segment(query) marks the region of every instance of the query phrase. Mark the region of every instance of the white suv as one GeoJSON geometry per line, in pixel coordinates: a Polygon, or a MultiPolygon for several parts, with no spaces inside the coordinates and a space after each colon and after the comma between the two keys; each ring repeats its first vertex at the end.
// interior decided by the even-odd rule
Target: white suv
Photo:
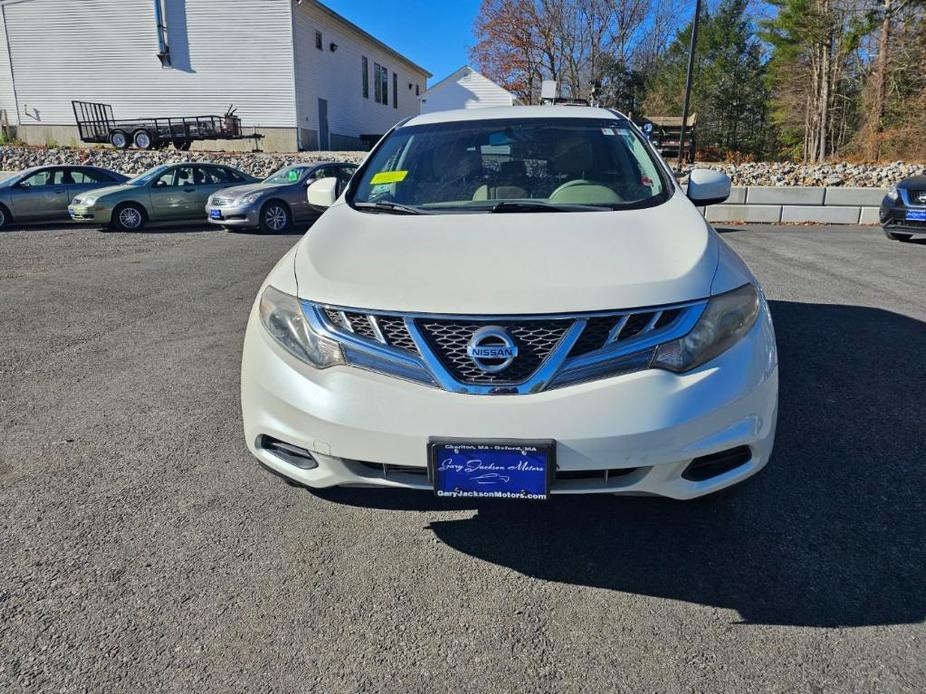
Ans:
{"type": "Polygon", "coordinates": [[[374,149],[337,201],[335,179],[323,179],[309,187],[309,201],[330,208],[274,268],[261,288],[247,328],[242,361],[242,409],[247,446],[268,467],[306,486],[357,485],[431,490],[439,496],[545,499],[551,493],[656,494],[684,500],[713,492],[750,477],[767,463],[772,450],[777,415],[777,354],[772,323],[763,293],[750,271],[703,218],[696,206],[720,202],[729,194],[730,180],[716,172],[695,171],[684,193],[663,161],[625,115],[602,109],[546,105],[424,114],[397,125],[374,149]]]}

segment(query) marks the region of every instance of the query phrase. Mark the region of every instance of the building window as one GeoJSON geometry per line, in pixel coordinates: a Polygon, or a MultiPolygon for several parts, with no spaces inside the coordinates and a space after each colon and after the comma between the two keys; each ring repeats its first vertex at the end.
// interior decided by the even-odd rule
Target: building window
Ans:
{"type": "Polygon", "coordinates": [[[415,86],[415,92],[416,96],[418,96],[420,95],[420,91],[419,86],[417,83],[415,86]]]}
{"type": "Polygon", "coordinates": [[[394,109],[397,109],[398,105],[398,88],[397,73],[393,72],[392,79],[393,102],[392,103],[394,109]]]}
{"type": "Polygon", "coordinates": [[[318,50],[323,50],[323,39],[322,32],[318,31],[315,31],[315,45],[318,50]]]}
{"type": "Polygon", "coordinates": [[[383,70],[381,66],[377,63],[374,63],[374,99],[379,104],[382,100],[382,83],[381,74],[383,70]]]}
{"type": "Polygon", "coordinates": [[[381,103],[387,106],[389,102],[388,93],[388,71],[384,66],[381,73],[382,93],[382,98],[381,103]]]}
{"type": "Polygon", "coordinates": [[[362,96],[365,98],[369,98],[369,85],[368,64],[368,60],[364,55],[362,58],[362,96]]]}

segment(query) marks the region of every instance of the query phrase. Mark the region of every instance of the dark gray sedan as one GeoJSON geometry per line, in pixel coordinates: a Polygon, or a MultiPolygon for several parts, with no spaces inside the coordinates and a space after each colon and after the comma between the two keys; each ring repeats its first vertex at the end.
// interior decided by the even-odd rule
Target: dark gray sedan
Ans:
{"type": "Polygon", "coordinates": [[[322,178],[335,177],[345,186],[358,166],[348,163],[323,163],[319,164],[297,164],[280,169],[259,183],[236,186],[219,190],[210,197],[205,208],[208,219],[211,223],[229,228],[258,228],[267,233],[283,233],[293,225],[307,222],[316,218],[320,213],[308,205],[306,187],[314,181],[322,178]]]}
{"type": "Polygon", "coordinates": [[[32,167],[0,181],[0,229],[14,223],[68,220],[68,203],[79,194],[97,188],[119,184],[129,179],[120,173],[97,167],[63,165],[32,167]]]}

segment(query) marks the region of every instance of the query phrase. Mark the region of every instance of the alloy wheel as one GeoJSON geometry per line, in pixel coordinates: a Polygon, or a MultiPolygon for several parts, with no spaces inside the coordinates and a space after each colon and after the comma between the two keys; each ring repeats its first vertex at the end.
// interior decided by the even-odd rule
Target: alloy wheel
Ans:
{"type": "Polygon", "coordinates": [[[127,229],[136,229],[140,227],[142,222],[142,217],[139,211],[132,207],[128,207],[120,211],[119,216],[119,221],[122,226],[127,229]]]}
{"type": "Polygon", "coordinates": [[[264,221],[266,226],[273,231],[278,232],[286,228],[288,220],[286,210],[278,205],[274,205],[267,208],[264,217],[264,221]]]}

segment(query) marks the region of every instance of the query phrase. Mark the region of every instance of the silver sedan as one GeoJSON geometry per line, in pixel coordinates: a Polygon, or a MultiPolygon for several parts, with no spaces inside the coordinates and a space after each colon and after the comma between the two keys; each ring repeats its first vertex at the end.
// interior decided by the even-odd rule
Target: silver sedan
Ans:
{"type": "Polygon", "coordinates": [[[210,223],[229,228],[257,228],[267,233],[284,233],[294,225],[314,220],[320,213],[307,204],[306,187],[314,181],[322,178],[337,177],[343,186],[349,181],[357,167],[349,163],[323,163],[319,164],[297,164],[281,169],[259,183],[231,187],[220,190],[210,196],[205,209],[210,223]]]}
{"type": "Polygon", "coordinates": [[[93,166],[62,165],[58,166],[41,166],[29,168],[0,181],[0,229],[16,223],[68,220],[68,204],[77,195],[94,189],[116,185],[129,179],[125,176],[116,172],[93,166]]]}

